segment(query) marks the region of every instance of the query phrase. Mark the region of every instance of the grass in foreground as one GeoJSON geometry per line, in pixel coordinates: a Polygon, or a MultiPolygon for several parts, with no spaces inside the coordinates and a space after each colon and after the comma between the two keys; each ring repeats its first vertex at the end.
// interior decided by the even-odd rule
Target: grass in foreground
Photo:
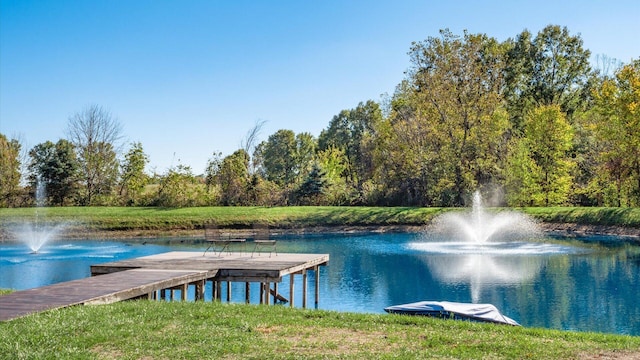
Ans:
{"type": "Polygon", "coordinates": [[[287,359],[310,358],[454,358],[467,359],[490,358],[552,358],[556,359],[625,357],[636,358],[640,357],[640,337],[556,331],[393,315],[358,314],[296,309],[286,307],[212,303],[134,301],[101,306],[82,306],[42,313],[0,324],[0,357],[8,359],[43,359],[47,358],[112,359],[248,358],[261,359],[270,358],[287,359]]]}

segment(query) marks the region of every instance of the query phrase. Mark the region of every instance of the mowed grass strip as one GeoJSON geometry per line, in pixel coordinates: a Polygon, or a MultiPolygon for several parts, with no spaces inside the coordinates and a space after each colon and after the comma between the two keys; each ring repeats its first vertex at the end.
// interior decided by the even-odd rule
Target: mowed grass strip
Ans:
{"type": "MultiPolygon", "coordinates": [[[[150,230],[163,231],[200,229],[205,221],[215,221],[221,226],[231,228],[251,228],[252,224],[259,222],[282,228],[295,228],[329,226],[360,226],[427,225],[438,215],[447,211],[461,211],[465,209],[456,208],[368,207],[306,207],[293,206],[289,207],[204,207],[182,208],[132,207],[76,207],[0,209],[0,221],[4,226],[27,221],[35,221],[37,213],[40,221],[59,222],[68,222],[79,228],[98,231],[117,231],[150,230]]],[[[640,208],[523,208],[519,210],[543,222],[570,223],[640,228],[640,208]]],[[[504,211],[506,208],[493,208],[489,211],[504,211]]]]}
{"type": "Polygon", "coordinates": [[[306,207],[293,206],[289,207],[204,207],[182,208],[132,207],[80,207],[0,209],[0,219],[8,224],[24,221],[35,221],[37,211],[41,221],[62,222],[72,222],[96,230],[146,230],[199,229],[205,221],[215,221],[221,226],[233,228],[251,228],[252,224],[259,222],[270,224],[275,227],[290,228],[313,226],[362,225],[423,225],[444,210],[440,208],[378,207],[306,207]]]}
{"type": "Polygon", "coordinates": [[[562,223],[572,223],[589,225],[618,226],[636,228],[640,228],[640,208],[632,208],[576,207],[542,207],[538,208],[526,208],[522,210],[529,215],[543,222],[562,223]]]}
{"type": "Polygon", "coordinates": [[[483,358],[554,359],[640,357],[640,337],[590,333],[567,332],[396,315],[343,313],[318,310],[293,309],[281,306],[267,306],[202,302],[176,302],[131,301],[99,306],[81,306],[51,311],[0,323],[0,357],[8,359],[45,359],[49,358],[108,359],[118,358],[127,359],[234,358],[252,359],[347,358],[442,358],[475,359],[483,358]]]}

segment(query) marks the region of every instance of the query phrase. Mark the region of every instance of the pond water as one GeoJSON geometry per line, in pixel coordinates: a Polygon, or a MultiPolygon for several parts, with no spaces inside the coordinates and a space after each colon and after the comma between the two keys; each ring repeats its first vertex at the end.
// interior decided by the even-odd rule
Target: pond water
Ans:
{"type": "MultiPolygon", "coordinates": [[[[418,233],[402,234],[328,235],[289,236],[278,238],[278,252],[317,253],[330,253],[329,265],[320,269],[320,309],[355,312],[382,313],[387,306],[425,300],[440,300],[494,304],[498,309],[524,326],[571,330],[640,335],[640,246],[628,240],[613,237],[547,238],[526,242],[511,242],[474,245],[445,241],[418,233]]],[[[25,245],[14,243],[0,243],[0,288],[26,289],[90,276],[90,265],[171,251],[203,251],[207,244],[191,238],[179,239],[167,239],[82,241],[76,240],[58,240],[43,247],[38,254],[30,254],[25,245]]],[[[232,301],[243,302],[244,286],[232,286],[232,301]]],[[[283,295],[288,296],[288,276],[281,285],[283,295]]],[[[256,288],[251,290],[253,303],[257,303],[258,285],[254,284],[256,288]]],[[[309,298],[313,299],[314,286],[309,286],[309,298]]],[[[296,294],[296,307],[302,296],[296,294]]],[[[311,271],[309,282],[316,275],[311,271]]],[[[301,291],[302,286],[296,285],[296,291],[301,291]]]]}

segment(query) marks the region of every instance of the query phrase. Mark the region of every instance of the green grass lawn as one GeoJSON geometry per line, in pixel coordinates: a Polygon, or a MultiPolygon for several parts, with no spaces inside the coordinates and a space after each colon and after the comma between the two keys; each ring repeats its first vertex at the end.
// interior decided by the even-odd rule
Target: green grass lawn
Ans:
{"type": "MultiPolygon", "coordinates": [[[[390,208],[372,207],[204,207],[182,208],[130,207],[62,207],[39,209],[38,212],[47,221],[66,221],[75,223],[89,229],[106,231],[125,230],[171,230],[180,229],[185,230],[201,228],[205,221],[216,221],[220,226],[234,228],[251,228],[252,224],[259,222],[267,223],[275,227],[288,228],[297,228],[313,226],[358,225],[423,225],[444,210],[440,208],[416,208],[394,207],[390,208]]],[[[32,208],[21,209],[0,209],[0,219],[7,223],[26,220],[34,221],[36,209],[32,208]]]]}
{"type": "Polygon", "coordinates": [[[637,358],[640,354],[640,337],[587,333],[568,332],[385,314],[360,314],[289,308],[282,306],[248,305],[204,302],[176,302],[131,301],[101,306],[81,306],[47,312],[0,323],[0,357],[7,359],[35,359],[58,358],[91,359],[197,359],[220,358],[268,359],[329,358],[377,359],[382,358],[445,358],[468,359],[490,358],[535,359],[557,359],[610,358],[622,356],[637,358]]]}
{"type": "MultiPolygon", "coordinates": [[[[396,207],[204,207],[182,208],[132,207],[60,207],[54,208],[37,209],[44,221],[64,221],[73,223],[80,228],[99,231],[119,231],[148,230],[163,231],[200,229],[204,222],[213,220],[223,227],[236,228],[249,228],[256,222],[267,223],[273,227],[288,228],[297,228],[319,226],[359,226],[426,225],[436,216],[446,211],[459,211],[463,209],[396,207]]],[[[549,222],[588,224],[593,225],[617,225],[636,228],[640,228],[640,208],[524,208],[518,209],[542,221],[549,222]]],[[[18,209],[0,209],[0,221],[6,224],[35,219],[36,208],[20,208],[18,209]]],[[[491,209],[497,211],[505,209],[491,209]]]]}

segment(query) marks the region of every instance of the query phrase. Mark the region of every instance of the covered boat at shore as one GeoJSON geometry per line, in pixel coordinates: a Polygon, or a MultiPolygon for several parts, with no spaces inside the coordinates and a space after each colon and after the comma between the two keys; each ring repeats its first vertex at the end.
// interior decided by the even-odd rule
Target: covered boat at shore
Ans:
{"type": "Polygon", "coordinates": [[[514,326],[520,326],[516,321],[504,315],[492,304],[480,304],[464,303],[441,301],[422,301],[408,304],[390,306],[384,309],[386,312],[391,313],[428,316],[447,319],[465,320],[513,325],[514,326]]]}

